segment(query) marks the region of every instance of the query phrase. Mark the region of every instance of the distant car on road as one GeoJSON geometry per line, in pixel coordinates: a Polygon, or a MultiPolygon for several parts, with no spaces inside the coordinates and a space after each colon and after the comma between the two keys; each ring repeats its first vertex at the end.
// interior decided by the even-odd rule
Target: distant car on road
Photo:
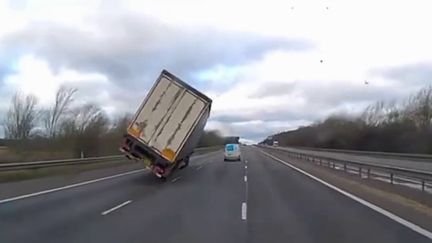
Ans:
{"type": "Polygon", "coordinates": [[[278,141],[274,141],[273,144],[273,146],[279,146],[279,145],[278,141]]]}
{"type": "Polygon", "coordinates": [[[241,161],[241,155],[240,148],[239,144],[227,144],[225,145],[224,156],[224,161],[233,160],[237,161],[241,161]]]}

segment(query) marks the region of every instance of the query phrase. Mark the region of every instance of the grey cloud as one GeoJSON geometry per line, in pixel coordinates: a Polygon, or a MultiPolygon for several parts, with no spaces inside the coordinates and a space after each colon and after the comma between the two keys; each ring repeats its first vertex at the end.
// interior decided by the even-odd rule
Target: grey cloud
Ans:
{"type": "Polygon", "coordinates": [[[299,109],[295,110],[291,109],[282,109],[279,107],[268,107],[266,111],[259,110],[252,112],[247,113],[243,113],[239,112],[234,114],[217,114],[212,116],[213,119],[220,122],[229,123],[238,123],[250,121],[257,120],[265,122],[280,121],[286,121],[288,122],[294,120],[308,120],[313,121],[321,117],[319,112],[304,111],[299,109]]]}
{"type": "Polygon", "coordinates": [[[278,128],[270,127],[265,124],[243,123],[225,123],[224,126],[225,126],[225,130],[229,130],[231,134],[225,134],[223,135],[232,136],[239,136],[250,140],[259,141],[266,137],[270,134],[283,131],[286,130],[286,127],[282,127],[278,128]]]}
{"type": "Polygon", "coordinates": [[[357,86],[351,83],[334,82],[341,85],[321,84],[318,81],[316,84],[307,86],[302,88],[302,95],[307,98],[308,102],[317,104],[322,107],[332,107],[339,105],[357,103],[372,102],[384,99],[384,100],[397,98],[403,96],[403,90],[392,90],[389,92],[388,88],[373,86],[374,84],[366,85],[361,80],[357,86]]]}
{"type": "Polygon", "coordinates": [[[379,100],[400,100],[407,96],[413,90],[403,86],[395,86],[390,90],[386,87],[380,87],[376,86],[372,83],[366,85],[361,81],[357,84],[350,82],[332,82],[340,84],[336,86],[327,82],[299,82],[285,84],[277,82],[269,82],[258,88],[251,98],[281,97],[281,103],[284,99],[281,96],[291,96],[300,97],[306,102],[298,106],[294,106],[287,104],[286,108],[279,103],[275,104],[274,106],[270,105],[264,110],[257,110],[245,112],[227,113],[215,114],[212,119],[230,126],[234,124],[254,120],[258,120],[265,123],[258,129],[248,126],[243,127],[244,131],[248,131],[249,136],[254,136],[261,139],[272,133],[281,131],[300,124],[306,125],[336,113],[341,113],[349,115],[356,115],[359,110],[350,110],[350,107],[357,107],[360,109],[365,106],[379,100]],[[280,122],[283,126],[277,131],[268,127],[268,122],[276,122],[280,122]]]}
{"type": "Polygon", "coordinates": [[[115,83],[100,83],[96,82],[80,83],[75,83],[72,81],[64,84],[71,87],[79,89],[75,96],[75,101],[83,103],[94,103],[99,105],[103,108],[114,107],[115,109],[110,115],[116,116],[125,114],[126,113],[133,113],[137,109],[143,98],[146,94],[149,89],[142,89],[131,92],[124,87],[119,86],[115,83]]]}
{"type": "Polygon", "coordinates": [[[399,81],[410,84],[414,84],[421,85],[428,84],[432,83],[432,63],[418,63],[416,64],[412,64],[408,65],[391,67],[387,68],[377,69],[371,71],[371,74],[378,75],[390,79],[399,81]]]}
{"type": "Polygon", "coordinates": [[[99,72],[107,75],[115,82],[128,84],[136,87],[148,84],[148,80],[153,78],[162,68],[166,68],[181,76],[188,77],[198,70],[204,70],[219,65],[240,65],[260,58],[268,51],[279,49],[291,51],[299,51],[308,49],[312,47],[310,43],[300,40],[293,40],[265,37],[250,33],[232,32],[207,29],[175,28],[168,26],[149,18],[131,14],[122,15],[100,15],[92,19],[89,23],[89,28],[95,31],[82,30],[49,22],[42,22],[32,23],[27,29],[9,36],[3,40],[5,48],[23,49],[47,60],[54,69],[65,67],[85,72],[99,72]]]}
{"type": "Polygon", "coordinates": [[[289,83],[277,82],[267,82],[266,84],[261,87],[260,87],[249,97],[260,98],[271,96],[281,96],[285,95],[290,94],[297,84],[296,82],[289,83]]]}
{"type": "MultiPolygon", "coordinates": [[[[261,58],[268,52],[273,50],[302,51],[313,48],[312,44],[302,40],[266,37],[250,33],[236,32],[197,28],[175,28],[149,18],[132,14],[112,15],[101,14],[89,20],[88,25],[82,29],[71,26],[62,25],[51,22],[33,22],[23,30],[0,39],[0,50],[2,54],[0,62],[0,80],[11,74],[11,64],[24,54],[30,54],[47,61],[55,73],[64,68],[90,73],[100,73],[108,77],[109,83],[78,83],[71,80],[64,81],[79,89],[77,96],[79,100],[92,102],[115,107],[118,114],[125,112],[134,112],[161,69],[165,68],[201,89],[207,89],[204,79],[194,83],[196,73],[217,66],[232,66],[243,65],[261,58]],[[105,91],[106,96],[98,95],[105,91]]],[[[10,91],[5,96],[10,97],[10,91]]]]}
{"type": "Polygon", "coordinates": [[[267,128],[268,127],[263,126],[262,125],[260,129],[250,129],[250,127],[246,125],[242,126],[238,126],[235,128],[233,128],[234,133],[233,135],[239,136],[243,138],[245,138],[256,141],[260,141],[261,139],[266,137],[270,134],[274,133],[275,131],[272,130],[267,128]]]}
{"type": "Polygon", "coordinates": [[[304,81],[296,81],[291,83],[269,82],[257,88],[256,92],[251,95],[251,98],[257,98],[274,97],[295,95],[303,98],[311,105],[323,108],[328,108],[343,104],[371,102],[384,99],[384,100],[400,98],[404,96],[408,93],[406,88],[395,86],[391,91],[386,87],[375,86],[372,81],[366,85],[361,79],[357,83],[337,81],[329,83],[330,82],[310,81],[306,80],[304,81]]]}

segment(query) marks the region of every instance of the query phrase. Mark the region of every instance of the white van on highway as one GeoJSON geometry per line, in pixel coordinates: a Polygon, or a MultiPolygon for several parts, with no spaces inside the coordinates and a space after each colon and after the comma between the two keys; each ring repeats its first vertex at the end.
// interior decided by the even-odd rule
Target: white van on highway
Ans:
{"type": "Polygon", "coordinates": [[[240,148],[239,144],[227,144],[225,145],[224,156],[224,161],[233,160],[237,161],[241,161],[241,155],[240,148]]]}

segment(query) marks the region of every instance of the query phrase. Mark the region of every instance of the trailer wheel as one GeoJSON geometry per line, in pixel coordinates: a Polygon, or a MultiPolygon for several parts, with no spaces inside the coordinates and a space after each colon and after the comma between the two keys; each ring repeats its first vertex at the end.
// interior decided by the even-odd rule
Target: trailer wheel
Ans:
{"type": "Polygon", "coordinates": [[[179,168],[180,170],[183,169],[188,166],[190,157],[188,156],[186,156],[182,162],[183,162],[183,166],[182,164],[179,168]]]}

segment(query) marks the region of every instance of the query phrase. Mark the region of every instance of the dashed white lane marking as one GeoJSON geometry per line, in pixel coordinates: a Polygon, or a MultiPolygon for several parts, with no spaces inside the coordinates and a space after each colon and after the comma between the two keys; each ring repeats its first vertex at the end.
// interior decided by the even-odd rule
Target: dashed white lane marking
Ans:
{"type": "Polygon", "coordinates": [[[196,168],[197,171],[201,169],[203,166],[204,165],[201,165],[196,168]]]}
{"type": "Polygon", "coordinates": [[[173,181],[170,182],[174,182],[180,179],[182,177],[177,177],[171,180],[173,181]]]}
{"type": "Polygon", "coordinates": [[[244,181],[247,182],[247,176],[244,176],[244,181]]]}
{"type": "Polygon", "coordinates": [[[247,206],[246,202],[244,202],[242,203],[241,212],[241,216],[242,220],[247,220],[247,206]]]}
{"type": "Polygon", "coordinates": [[[92,180],[79,183],[73,184],[66,186],[42,191],[23,195],[11,198],[0,200],[0,204],[18,200],[32,197],[50,193],[68,189],[86,185],[94,183],[111,179],[124,176],[138,173],[146,170],[148,169],[137,169],[139,170],[135,170],[110,176],[92,180]]]}
{"type": "Polygon", "coordinates": [[[247,165],[245,165],[245,169],[247,169],[247,165]]]}
{"type": "Polygon", "coordinates": [[[247,159],[246,161],[245,159],[245,163],[248,163],[247,159]]]}
{"type": "Polygon", "coordinates": [[[421,227],[394,214],[378,206],[371,203],[352,194],[343,190],[308,173],[268,153],[261,150],[259,150],[263,153],[277,161],[307,176],[340,193],[375,211],[397,222],[418,233],[425,236],[430,239],[432,239],[432,233],[421,227]]]}
{"type": "Polygon", "coordinates": [[[129,201],[127,201],[110,209],[103,212],[102,213],[103,217],[104,216],[122,207],[127,205],[128,204],[132,202],[130,199],[129,201]]]}

